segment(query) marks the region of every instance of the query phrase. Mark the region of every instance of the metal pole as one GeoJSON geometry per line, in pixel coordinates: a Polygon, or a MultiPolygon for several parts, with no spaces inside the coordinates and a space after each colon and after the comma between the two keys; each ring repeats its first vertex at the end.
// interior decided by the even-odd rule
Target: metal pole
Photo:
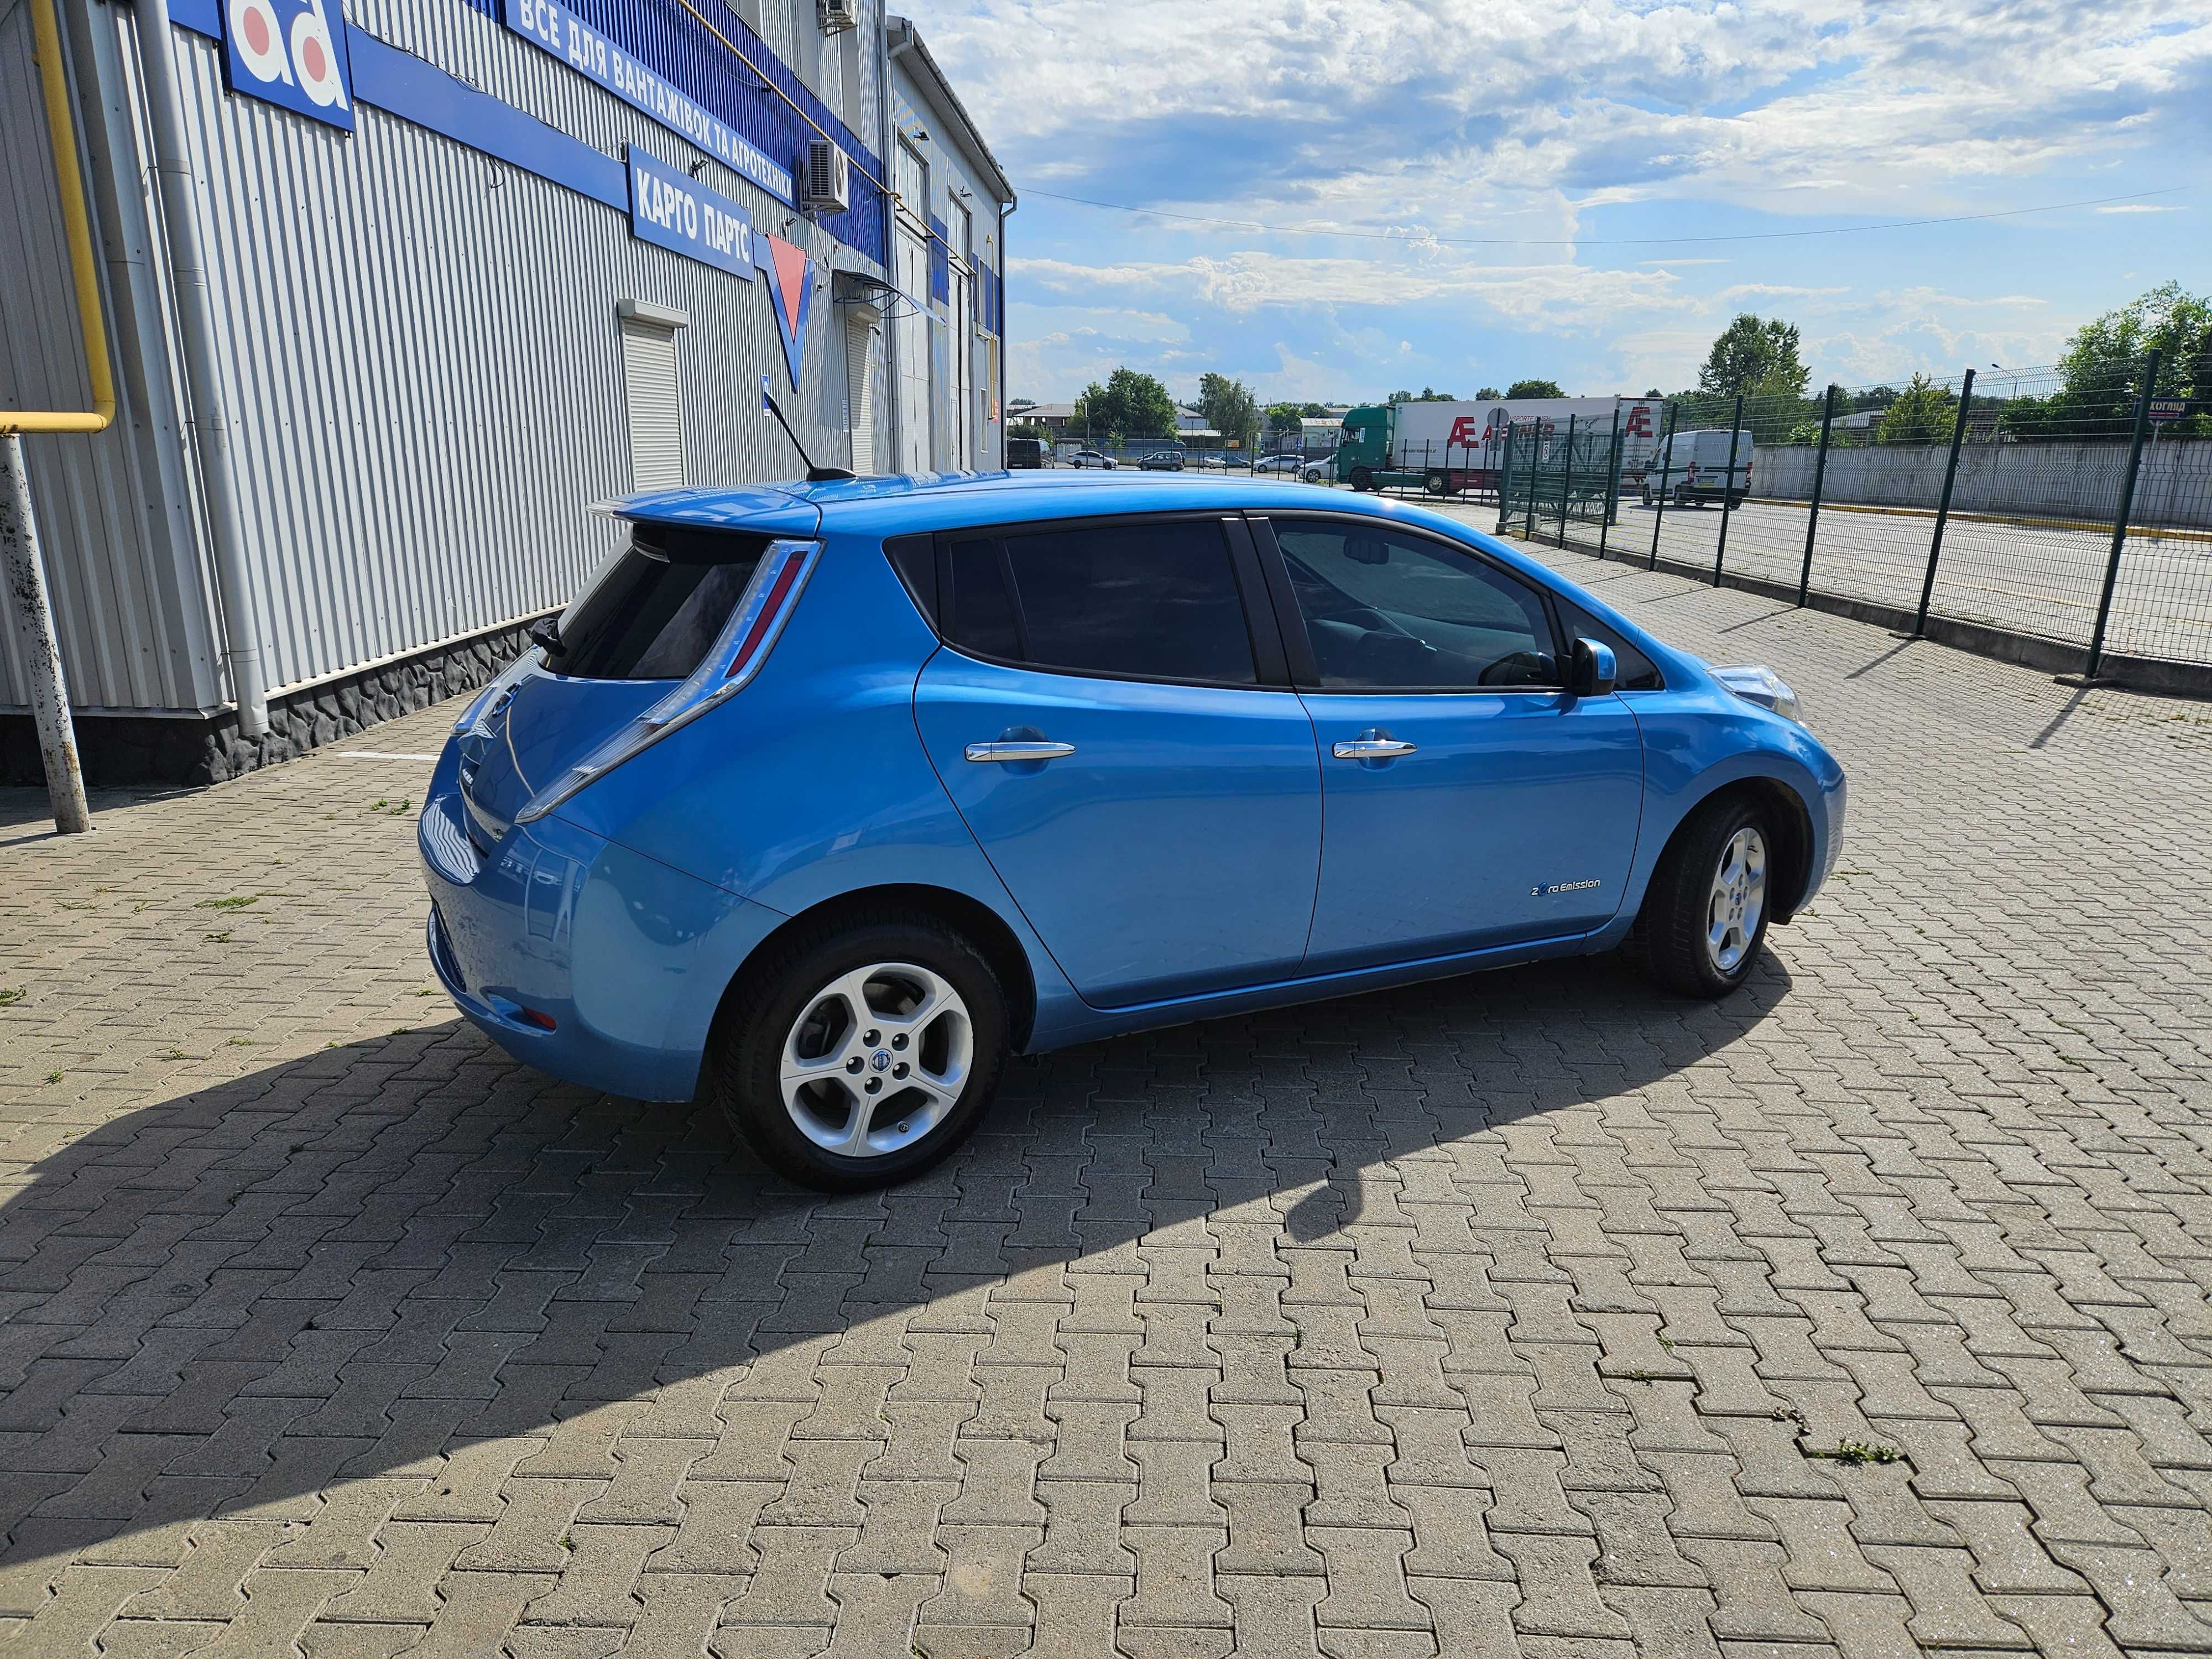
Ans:
{"type": "Polygon", "coordinates": [[[1724,477],[1723,507],[1723,514],[1719,532],[1712,585],[1716,587],[1721,585],[1723,562],[1734,498],[1734,474],[1741,430],[1744,394],[1740,392],[1736,396],[1732,419],[1731,436],[1727,471],[1724,477]]]}
{"type": "Polygon", "coordinates": [[[2094,679],[2100,665],[2105,639],[2148,424],[2148,416],[2161,354],[2154,349],[2148,354],[2144,367],[2142,384],[2136,410],[2129,462],[2121,484],[2111,550],[2083,678],[2094,679]]]}
{"type": "Polygon", "coordinates": [[[1504,443],[1504,452],[1497,485],[1499,512],[1496,533],[1504,533],[1510,510],[1510,489],[1513,453],[1510,422],[1504,443]]]}
{"type": "Polygon", "coordinates": [[[1524,538],[1534,540],[1537,503],[1536,497],[1540,477],[1539,453],[1544,441],[1540,420],[1531,420],[1529,430],[1529,464],[1528,486],[1525,492],[1527,507],[1524,538]]]}
{"type": "Polygon", "coordinates": [[[0,571],[16,616],[31,702],[57,831],[64,835],[86,832],[92,825],[68,702],[66,685],[39,546],[30,493],[20,438],[10,432],[0,442],[0,468],[6,475],[0,489],[0,571]]]}
{"type": "Polygon", "coordinates": [[[1671,442],[1679,416],[1679,404],[1671,401],[1667,406],[1667,418],[1664,434],[1661,440],[1662,463],[1662,477],[1657,495],[1650,550],[1647,568],[1655,570],[1666,503],[1667,489],[1671,467],[1671,442]]]}
{"type": "Polygon", "coordinates": [[[1822,422],[1811,496],[1797,603],[1801,608],[1807,603],[1818,517],[1823,493],[1826,460],[1828,452],[1836,399],[1838,388],[1832,381],[1827,387],[1824,401],[1822,422]]]}
{"type": "Polygon", "coordinates": [[[179,82],[167,0],[145,0],[137,9],[136,22],[148,117],[161,187],[162,223],[167,238],[186,374],[191,424],[198,453],[224,623],[224,642],[241,736],[257,738],[268,732],[266,686],[256,633],[244,531],[229,449],[228,422],[222,398],[222,375],[213,307],[200,239],[197,186],[178,92],[179,82]]]}
{"type": "Polygon", "coordinates": [[[1601,562],[1606,558],[1610,524],[1616,508],[1620,471],[1620,406],[1616,399],[1613,419],[1607,463],[1607,477],[1606,493],[1601,520],[1601,535],[1598,556],[1601,562]]]}
{"type": "Polygon", "coordinates": [[[1940,502],[1931,539],[1931,544],[1913,635],[1916,640],[1923,636],[1941,549],[1947,523],[1975,375],[1971,368],[1965,373],[1940,502]]]}
{"type": "Polygon", "coordinates": [[[1566,545],[1566,528],[1571,489],[1574,457],[1574,446],[1577,416],[1571,414],[1567,432],[1558,532],[1559,547],[1564,550],[1566,545]]]}

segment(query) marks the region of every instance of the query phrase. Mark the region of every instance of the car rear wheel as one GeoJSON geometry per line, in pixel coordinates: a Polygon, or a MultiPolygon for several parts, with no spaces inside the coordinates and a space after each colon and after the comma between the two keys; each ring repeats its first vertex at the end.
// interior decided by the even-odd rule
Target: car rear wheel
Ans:
{"type": "Polygon", "coordinates": [[[718,1103],[732,1125],[770,1166],[793,1181],[826,1191],[857,1191],[891,1184],[940,1162],[974,1131],[995,1092],[1007,1051],[1009,1023],[1005,994],[986,959],[960,935],[926,914],[878,913],[786,940],[746,971],[719,1057],[718,1103]]]}
{"type": "Polygon", "coordinates": [[[1709,802],[1697,810],[1678,831],[1655,872],[1640,919],[1647,969],[1661,985],[1682,995],[1711,1000],[1733,992],[1750,976],[1764,944],[1769,921],[1773,836],[1764,812],[1753,802],[1741,798],[1709,802]]]}

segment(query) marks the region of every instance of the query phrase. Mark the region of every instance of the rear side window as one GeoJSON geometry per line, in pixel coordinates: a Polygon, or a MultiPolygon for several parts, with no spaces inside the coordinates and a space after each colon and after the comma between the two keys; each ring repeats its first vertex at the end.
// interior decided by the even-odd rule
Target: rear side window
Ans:
{"type": "Polygon", "coordinates": [[[1663,678],[1651,659],[1613,629],[1566,599],[1557,599],[1561,623],[1570,636],[1589,637],[1611,647],[1616,659],[1616,690],[1663,690],[1663,678]]]}
{"type": "Polygon", "coordinates": [[[1218,520],[1102,526],[966,539],[951,544],[951,641],[977,653],[1070,672],[1223,684],[1255,684],[1258,678],[1243,600],[1224,530],[1218,520]]]}
{"type": "Polygon", "coordinates": [[[549,653],[548,666],[557,674],[593,679],[682,680],[694,672],[720,635],[752,577],[767,543],[758,537],[641,523],[635,527],[630,545],[611,558],[557,622],[559,649],[549,653]]]}

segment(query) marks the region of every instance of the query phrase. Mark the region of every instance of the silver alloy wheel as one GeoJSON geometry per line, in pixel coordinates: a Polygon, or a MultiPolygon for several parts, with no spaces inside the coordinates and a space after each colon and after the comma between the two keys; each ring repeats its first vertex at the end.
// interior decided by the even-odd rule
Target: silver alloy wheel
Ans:
{"type": "Polygon", "coordinates": [[[1713,966],[1723,975],[1732,975],[1741,964],[1757,937],[1763,913],[1766,885],[1767,853],[1760,830],[1746,824],[1729,839],[1719,860],[1709,897],[1705,948],[1713,966]]]}
{"type": "Polygon", "coordinates": [[[787,1114],[803,1135],[826,1151],[854,1159],[878,1157],[916,1145],[951,1111],[966,1087],[974,1061],[974,1026],[965,1003],[951,983],[933,970],[911,963],[883,962],[843,974],[810,996],[786,1036],[780,1060],[780,1090],[787,1114]]]}

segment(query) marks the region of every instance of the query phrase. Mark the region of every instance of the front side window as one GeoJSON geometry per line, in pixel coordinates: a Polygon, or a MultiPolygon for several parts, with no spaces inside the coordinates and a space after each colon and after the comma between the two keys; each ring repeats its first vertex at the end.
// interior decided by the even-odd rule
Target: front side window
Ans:
{"type": "Polygon", "coordinates": [[[1242,598],[1224,530],[1217,520],[1099,526],[963,538],[951,544],[952,642],[980,654],[1071,672],[1221,684],[1255,684],[1258,678],[1242,598]]]}
{"type": "Polygon", "coordinates": [[[1538,593],[1469,552],[1383,527],[1330,520],[1276,520],[1273,525],[1309,635],[1322,690],[1417,691],[1553,687],[1560,684],[1550,623],[1538,593]]]}

